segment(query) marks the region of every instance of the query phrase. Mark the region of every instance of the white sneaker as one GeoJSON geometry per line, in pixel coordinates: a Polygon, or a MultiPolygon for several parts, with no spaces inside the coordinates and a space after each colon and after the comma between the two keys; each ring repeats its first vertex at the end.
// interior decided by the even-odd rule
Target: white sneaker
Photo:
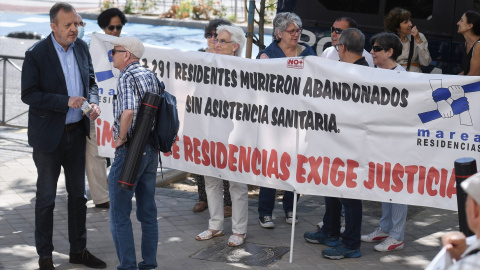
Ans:
{"type": "MultiPolygon", "coordinates": [[[[342,216],[341,223],[340,233],[343,234],[345,230],[345,220],[342,216]]],[[[324,221],[320,222],[317,224],[317,228],[320,229],[323,227],[323,222],[324,221]]]]}
{"type": "Polygon", "coordinates": [[[391,237],[389,237],[385,239],[385,240],[378,244],[374,246],[375,251],[386,252],[395,250],[399,250],[404,248],[404,243],[403,241],[399,241],[391,237]]]}
{"type": "MultiPolygon", "coordinates": [[[[292,224],[293,222],[293,212],[288,212],[286,216],[286,223],[288,224],[292,224]]],[[[297,216],[295,219],[295,223],[296,225],[299,221],[297,216]]]]}
{"type": "Polygon", "coordinates": [[[373,242],[380,241],[390,236],[389,235],[389,234],[382,231],[380,227],[373,232],[367,235],[362,235],[361,237],[361,241],[368,242],[373,242]]]}

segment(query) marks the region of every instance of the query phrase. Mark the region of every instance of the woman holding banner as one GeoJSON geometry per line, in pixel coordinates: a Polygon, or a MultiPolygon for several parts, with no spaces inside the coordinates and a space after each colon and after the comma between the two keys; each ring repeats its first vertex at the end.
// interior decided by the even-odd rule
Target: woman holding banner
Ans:
{"type": "Polygon", "coordinates": [[[418,31],[417,27],[412,25],[411,18],[411,13],[407,10],[400,8],[393,8],[388,14],[384,21],[385,31],[395,33],[400,39],[402,43],[402,50],[396,61],[398,63],[408,71],[421,73],[422,71],[420,66],[427,66],[430,64],[431,60],[430,54],[428,48],[428,43],[424,35],[418,31]]]}
{"type": "MultiPolygon", "coordinates": [[[[274,40],[269,46],[258,54],[256,58],[261,59],[291,57],[316,55],[312,48],[308,45],[304,43],[300,44],[298,43],[302,32],[302,23],[300,18],[295,13],[287,12],[282,13],[278,13],[273,20],[273,30],[274,40]]],[[[275,225],[273,221],[272,215],[275,203],[276,189],[260,187],[259,200],[258,206],[259,220],[260,225],[264,228],[273,228],[275,225]]],[[[285,191],[283,197],[283,205],[286,223],[291,224],[293,223],[293,202],[294,196],[293,192],[285,191]]],[[[297,223],[298,219],[294,221],[297,223]]]]}
{"type": "Polygon", "coordinates": [[[480,15],[477,11],[469,11],[465,12],[457,24],[458,26],[458,32],[464,36],[465,40],[466,54],[462,62],[462,72],[458,75],[479,76],[480,74],[480,53],[475,53],[474,49],[476,45],[480,42],[480,15]]]}
{"type": "MultiPolygon", "coordinates": [[[[224,235],[223,230],[224,215],[223,200],[223,179],[209,176],[205,176],[205,181],[206,191],[209,203],[209,210],[210,216],[208,229],[196,236],[197,241],[207,240],[224,235]]],[[[248,188],[247,184],[234,182],[230,182],[230,193],[232,200],[232,230],[233,234],[228,238],[228,246],[238,246],[244,243],[246,236],[248,217],[248,188]]],[[[245,43],[245,32],[238,26],[220,25],[216,31],[217,35],[214,40],[216,53],[219,54],[235,56],[241,56],[245,43]]]]}
{"type": "MultiPolygon", "coordinates": [[[[370,234],[361,236],[361,240],[365,242],[374,242],[383,240],[382,242],[374,246],[375,250],[383,252],[404,249],[404,236],[407,212],[407,205],[392,203],[388,203],[382,202],[382,216],[380,220],[380,227],[370,234]]],[[[385,32],[374,35],[370,41],[372,48],[370,52],[372,55],[375,67],[400,71],[406,71],[403,67],[396,62],[397,59],[402,52],[402,44],[398,36],[392,33],[387,33],[385,32]]]]}
{"type": "MultiPolygon", "coordinates": [[[[205,28],[204,36],[207,40],[208,47],[202,51],[211,53],[215,53],[215,46],[214,41],[216,37],[216,30],[218,26],[223,25],[233,25],[230,21],[220,18],[211,20],[205,28]]],[[[193,212],[202,212],[208,208],[208,201],[207,194],[205,188],[205,180],[203,175],[195,175],[194,178],[197,184],[198,188],[199,201],[195,205],[193,208],[193,212]]],[[[223,192],[224,210],[224,217],[231,217],[232,213],[232,204],[231,197],[229,191],[229,181],[225,180],[223,182],[223,186],[224,194],[223,192]]]]}

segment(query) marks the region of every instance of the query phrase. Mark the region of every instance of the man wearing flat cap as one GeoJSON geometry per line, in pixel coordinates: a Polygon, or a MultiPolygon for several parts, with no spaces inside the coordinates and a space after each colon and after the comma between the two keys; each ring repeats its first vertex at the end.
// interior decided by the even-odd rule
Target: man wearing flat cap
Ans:
{"type": "Polygon", "coordinates": [[[134,127],[141,103],[141,99],[147,91],[160,94],[155,74],[142,66],[139,62],[145,50],[143,44],[139,39],[132,37],[120,37],[109,42],[115,47],[112,51],[113,66],[121,71],[118,79],[116,97],[113,102],[114,123],[113,128],[115,139],[115,158],[108,177],[109,181],[110,207],[110,226],[118,258],[120,263],[117,269],[153,269],[157,267],[156,259],[158,240],[158,233],[157,210],[154,197],[155,190],[158,155],[154,146],[147,143],[141,161],[133,189],[129,191],[117,187],[118,182],[128,151],[129,140],[132,136],[134,127]],[[132,206],[132,198],[135,192],[137,210],[136,215],[141,224],[142,231],[141,250],[143,261],[137,265],[133,232],[130,217],[132,206]]]}
{"type": "Polygon", "coordinates": [[[469,246],[466,243],[466,238],[464,234],[460,232],[449,232],[442,237],[442,242],[453,259],[455,259],[457,262],[449,267],[449,270],[458,269],[467,270],[480,269],[480,173],[477,173],[461,183],[463,190],[468,194],[465,205],[468,226],[470,229],[476,236],[475,242],[469,246]]]}

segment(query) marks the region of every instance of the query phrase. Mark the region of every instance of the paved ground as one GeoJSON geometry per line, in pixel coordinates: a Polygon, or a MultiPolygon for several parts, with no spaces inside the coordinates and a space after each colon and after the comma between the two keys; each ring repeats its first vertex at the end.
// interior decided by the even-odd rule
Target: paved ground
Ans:
{"type": "MultiPolygon", "coordinates": [[[[302,196],[299,201],[298,210],[299,221],[294,236],[293,263],[289,263],[289,253],[268,267],[268,269],[424,269],[440,248],[439,238],[445,231],[458,230],[457,213],[433,208],[410,207],[406,230],[405,249],[388,253],[374,252],[372,243],[364,243],[361,248],[362,258],[333,261],[323,258],[320,253],[326,246],[306,243],[303,238],[303,232],[315,229],[315,225],[324,213],[323,198],[312,196],[302,196]]],[[[27,146],[26,129],[19,129],[0,126],[0,269],[36,269],[38,258],[33,243],[36,170],[31,157],[31,148],[27,146]]],[[[198,196],[194,193],[162,188],[157,188],[156,193],[159,227],[158,259],[159,269],[267,269],[263,267],[256,267],[237,265],[195,259],[191,257],[216,242],[213,241],[200,242],[194,239],[195,235],[207,228],[208,212],[195,214],[191,210],[198,196]]],[[[88,248],[93,253],[106,261],[109,269],[114,269],[118,263],[109,228],[108,210],[94,209],[92,201],[88,201],[87,223],[88,235],[88,248]]],[[[280,202],[274,211],[276,228],[271,230],[261,228],[258,224],[257,200],[249,200],[248,243],[281,247],[289,247],[292,227],[284,222],[280,202]]],[[[55,213],[55,231],[53,240],[55,248],[54,259],[58,269],[83,269],[68,263],[67,208],[64,180],[61,176],[58,188],[55,213]]],[[[378,203],[364,202],[364,219],[362,225],[362,233],[368,233],[378,226],[380,213],[378,203]]],[[[226,241],[231,233],[231,222],[228,217],[225,224],[226,236],[217,238],[218,243],[226,241]]],[[[132,217],[135,235],[138,240],[140,235],[140,227],[132,211],[132,217]]],[[[137,240],[137,258],[140,259],[139,244],[137,240]]]]}

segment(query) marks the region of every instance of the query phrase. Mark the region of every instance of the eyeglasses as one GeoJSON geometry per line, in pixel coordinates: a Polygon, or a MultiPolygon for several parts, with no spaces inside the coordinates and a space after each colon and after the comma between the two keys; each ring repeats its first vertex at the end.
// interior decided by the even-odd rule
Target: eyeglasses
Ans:
{"type": "Polygon", "coordinates": [[[383,47],[379,46],[372,46],[372,50],[375,52],[379,52],[385,50],[383,47]]]}
{"type": "Polygon", "coordinates": [[[292,36],[294,36],[296,34],[300,35],[302,31],[302,29],[300,28],[298,29],[294,29],[286,31],[288,30],[283,31],[287,33],[288,33],[292,36]]]}
{"type": "Polygon", "coordinates": [[[207,39],[212,39],[210,38],[215,37],[218,35],[215,33],[207,33],[203,36],[207,39]]]}
{"type": "Polygon", "coordinates": [[[331,27],[331,33],[335,32],[337,34],[341,34],[343,30],[343,29],[331,27]]]}
{"type": "Polygon", "coordinates": [[[334,44],[334,48],[336,49],[337,52],[339,50],[339,46],[343,45],[345,44],[337,44],[335,46],[334,44]]]}
{"type": "Polygon", "coordinates": [[[123,25],[119,25],[113,26],[115,25],[109,25],[108,27],[107,25],[107,29],[110,31],[113,31],[115,28],[117,31],[121,31],[123,27],[123,25]]]}
{"type": "Polygon", "coordinates": [[[224,45],[228,43],[233,43],[233,41],[227,41],[223,39],[217,40],[219,39],[214,39],[214,44],[217,44],[218,43],[223,46],[224,45]]]}
{"type": "Polygon", "coordinates": [[[81,27],[85,27],[87,23],[82,21],[78,23],[78,26],[81,27]]]}
{"type": "Polygon", "coordinates": [[[128,51],[122,50],[120,50],[112,49],[112,56],[114,56],[116,52],[126,52],[128,51]]]}

